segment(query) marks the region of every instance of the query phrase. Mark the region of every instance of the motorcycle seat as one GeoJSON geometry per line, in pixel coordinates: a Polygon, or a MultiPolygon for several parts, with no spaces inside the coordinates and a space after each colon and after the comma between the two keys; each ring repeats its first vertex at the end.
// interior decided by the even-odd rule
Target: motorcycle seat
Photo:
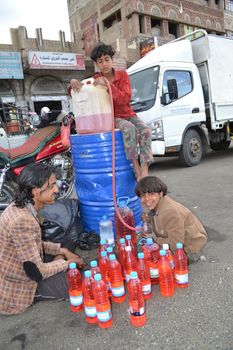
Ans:
{"type": "Polygon", "coordinates": [[[25,143],[18,147],[14,148],[10,148],[6,149],[7,148],[0,147],[0,157],[7,163],[11,164],[17,162],[26,158],[31,157],[38,153],[46,144],[50,140],[60,133],[60,124],[53,124],[38,130],[31,136],[27,139],[25,143]]]}

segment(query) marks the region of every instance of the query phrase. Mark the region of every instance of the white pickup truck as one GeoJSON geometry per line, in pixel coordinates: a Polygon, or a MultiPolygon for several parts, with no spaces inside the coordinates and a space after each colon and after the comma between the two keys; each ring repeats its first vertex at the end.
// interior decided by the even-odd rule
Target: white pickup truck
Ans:
{"type": "Polygon", "coordinates": [[[201,161],[204,151],[209,147],[213,150],[223,150],[229,147],[233,133],[233,40],[224,37],[209,35],[203,30],[198,30],[151,51],[144,57],[131,66],[127,71],[130,77],[132,92],[132,106],[138,115],[146,124],[152,128],[152,149],[154,156],[165,155],[178,155],[182,164],[186,166],[195,166],[201,161]]]}

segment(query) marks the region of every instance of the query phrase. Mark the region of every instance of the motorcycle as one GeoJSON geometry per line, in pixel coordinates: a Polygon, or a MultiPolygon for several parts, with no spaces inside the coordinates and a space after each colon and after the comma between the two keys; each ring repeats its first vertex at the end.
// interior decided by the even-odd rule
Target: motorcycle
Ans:
{"type": "Polygon", "coordinates": [[[59,189],[58,198],[68,198],[72,193],[74,186],[74,178],[73,167],[70,149],[69,147],[63,145],[61,137],[61,123],[67,123],[69,120],[72,129],[74,119],[72,113],[65,114],[63,111],[50,111],[47,107],[43,107],[40,114],[32,113],[29,116],[29,128],[31,131],[27,132],[28,138],[19,147],[7,148],[2,147],[0,142],[0,213],[13,201],[15,193],[17,190],[17,178],[24,167],[29,164],[34,162],[43,162],[51,165],[55,168],[58,188],[59,189]]]}

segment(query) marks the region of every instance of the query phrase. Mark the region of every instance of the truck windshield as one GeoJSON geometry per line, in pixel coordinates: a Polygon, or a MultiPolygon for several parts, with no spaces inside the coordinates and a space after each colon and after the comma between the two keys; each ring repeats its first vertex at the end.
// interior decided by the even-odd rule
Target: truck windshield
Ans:
{"type": "Polygon", "coordinates": [[[153,106],[155,102],[158,83],[158,78],[159,68],[157,65],[156,67],[152,67],[133,74],[129,76],[130,79],[132,92],[131,105],[136,112],[144,111],[147,110],[153,106]]]}

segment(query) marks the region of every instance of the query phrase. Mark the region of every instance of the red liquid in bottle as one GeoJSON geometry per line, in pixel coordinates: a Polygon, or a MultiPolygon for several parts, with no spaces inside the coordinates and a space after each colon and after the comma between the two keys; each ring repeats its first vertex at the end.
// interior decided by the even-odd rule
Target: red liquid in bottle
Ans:
{"type": "MultiPolygon", "coordinates": [[[[128,197],[119,197],[117,203],[118,201],[118,209],[123,220],[123,221],[131,227],[135,228],[135,223],[133,211],[127,206],[129,199],[128,197]]],[[[128,229],[120,220],[116,212],[115,211],[114,220],[115,218],[116,230],[116,234],[117,240],[118,242],[120,238],[125,238],[126,234],[130,234],[132,239],[133,244],[136,245],[137,241],[135,230],[128,229]]]]}
{"type": "Polygon", "coordinates": [[[142,289],[142,285],[138,277],[137,272],[135,272],[135,271],[131,273],[129,282],[128,283],[129,304],[130,306],[130,320],[132,325],[136,327],[144,326],[146,322],[146,318],[145,303],[143,294],[142,289]]]}
{"type": "Polygon", "coordinates": [[[126,239],[122,238],[118,241],[117,250],[118,248],[118,259],[121,266],[123,278],[124,280],[125,278],[124,264],[125,260],[125,246],[126,248],[125,240],[126,239]]]}
{"type": "Polygon", "coordinates": [[[173,274],[169,259],[166,255],[166,254],[165,250],[160,250],[160,256],[158,264],[159,272],[160,291],[162,296],[169,297],[173,296],[174,294],[174,289],[173,274]]]}
{"type": "Polygon", "coordinates": [[[95,300],[93,292],[93,280],[91,276],[91,272],[90,270],[86,270],[85,273],[85,277],[84,277],[82,286],[83,290],[84,300],[84,308],[86,317],[86,321],[91,324],[96,323],[97,323],[97,319],[96,306],[95,300]]]}
{"type": "Polygon", "coordinates": [[[138,252],[138,258],[137,267],[138,277],[140,280],[142,284],[142,288],[143,294],[145,300],[151,298],[152,294],[151,286],[150,271],[149,267],[144,258],[144,253],[140,252],[139,254],[138,252]]]}
{"type": "Polygon", "coordinates": [[[125,260],[124,264],[125,274],[126,282],[128,282],[130,278],[130,273],[134,271],[137,271],[137,261],[134,255],[131,250],[131,247],[127,246],[126,245],[125,252],[125,260]]]}
{"type": "Polygon", "coordinates": [[[187,257],[183,249],[183,244],[181,243],[177,243],[176,245],[177,249],[174,255],[175,273],[176,282],[176,286],[179,288],[187,288],[188,286],[188,268],[187,257]]]}
{"type": "Polygon", "coordinates": [[[157,243],[153,242],[152,238],[147,238],[146,244],[142,246],[142,250],[144,254],[146,262],[147,262],[150,268],[150,272],[151,282],[153,284],[159,284],[159,273],[158,268],[159,250],[159,246],[157,243]]]}
{"type": "Polygon", "coordinates": [[[124,285],[124,281],[123,280],[121,267],[120,263],[116,260],[116,256],[113,254],[111,255],[110,256],[110,280],[112,295],[112,300],[115,302],[120,303],[124,302],[124,301],[126,297],[124,285]]]}
{"type": "Polygon", "coordinates": [[[67,272],[67,277],[69,289],[70,305],[70,310],[74,312],[78,312],[83,310],[83,302],[82,283],[82,279],[80,271],[77,268],[75,263],[70,263],[69,265],[69,269],[67,272]]]}
{"type": "Polygon", "coordinates": [[[109,297],[110,295],[111,297],[111,292],[110,275],[110,267],[109,258],[106,251],[102,251],[104,252],[101,252],[101,256],[99,262],[99,266],[100,272],[102,276],[103,281],[105,282],[107,287],[109,297]]]}
{"type": "Polygon", "coordinates": [[[98,325],[102,328],[108,328],[112,326],[112,316],[111,307],[109,299],[106,285],[102,279],[100,274],[95,274],[94,279],[94,283],[93,287],[95,300],[96,304],[96,308],[98,321],[98,325]]]}

